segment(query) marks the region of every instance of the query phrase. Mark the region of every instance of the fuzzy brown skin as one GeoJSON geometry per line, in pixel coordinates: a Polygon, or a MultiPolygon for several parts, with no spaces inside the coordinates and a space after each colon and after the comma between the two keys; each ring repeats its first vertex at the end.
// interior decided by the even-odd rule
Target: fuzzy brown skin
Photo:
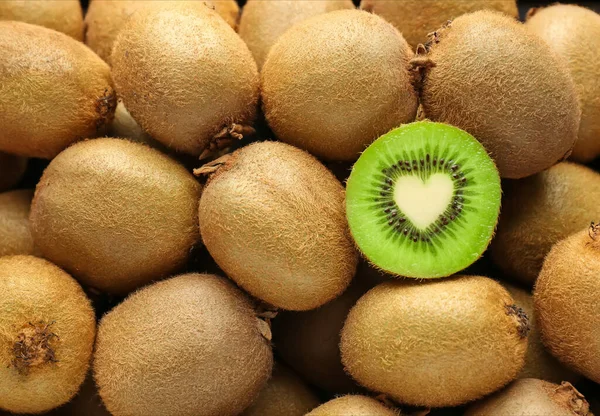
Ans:
{"type": "Polygon", "coordinates": [[[79,143],[66,150],[51,162],[38,184],[32,206],[30,219],[34,241],[45,257],[71,272],[82,282],[100,290],[117,294],[125,294],[140,286],[175,272],[185,264],[192,248],[199,241],[197,210],[201,187],[184,167],[158,151],[143,145],[120,139],[104,138],[79,143]]]}
{"type": "Polygon", "coordinates": [[[0,408],[17,413],[42,413],[67,402],[76,394],[86,375],[92,352],[96,328],[95,316],[89,300],[81,288],[71,276],[47,261],[31,256],[7,256],[0,259],[0,408]]]}
{"type": "Polygon", "coordinates": [[[95,383],[91,374],[88,374],[88,376],[75,397],[67,404],[48,413],[44,416],[112,416],[106,409],[98,393],[95,383]]]}
{"type": "Polygon", "coordinates": [[[576,140],[581,115],[574,83],[565,62],[557,58],[548,45],[515,19],[498,12],[481,11],[457,17],[450,26],[438,31],[427,51],[422,50],[413,62],[420,73],[421,101],[426,116],[432,120],[451,124],[469,132],[483,144],[496,162],[503,178],[521,178],[532,175],[548,168],[568,156],[576,140]]]}
{"type": "Polygon", "coordinates": [[[102,128],[112,120],[116,103],[109,66],[83,44],[62,33],[38,26],[20,22],[0,22],[0,82],[4,88],[0,98],[0,123],[3,127],[0,131],[0,151],[26,156],[50,159],[76,140],[96,136],[102,128]]]}
{"type": "Polygon", "coordinates": [[[403,35],[409,44],[414,48],[428,41],[427,35],[438,29],[448,21],[456,18],[464,14],[486,9],[494,10],[505,13],[516,19],[519,15],[516,0],[392,0],[362,0],[360,5],[361,9],[377,14],[393,24],[403,35]]]}
{"type": "Polygon", "coordinates": [[[464,416],[488,416],[492,415],[529,416],[594,416],[589,410],[589,405],[585,399],[571,384],[566,382],[560,385],[532,378],[528,378],[515,381],[505,389],[485,399],[470,406],[464,416]]]}
{"type": "Polygon", "coordinates": [[[318,160],[301,150],[280,142],[261,142],[242,148],[231,155],[209,179],[199,203],[199,220],[202,239],[212,257],[227,275],[252,295],[279,308],[294,310],[309,310],[325,304],[343,292],[356,272],[358,256],[348,230],[344,207],[344,189],[334,176],[318,160]]]}
{"type": "Polygon", "coordinates": [[[249,299],[227,279],[212,275],[198,274],[187,274],[154,284],[133,294],[104,317],[99,326],[94,365],[95,378],[101,396],[109,411],[115,416],[143,415],[148,416],[234,416],[242,412],[257,396],[271,375],[272,357],[270,343],[261,333],[258,319],[249,299]]]}
{"type": "Polygon", "coordinates": [[[550,7],[530,11],[526,24],[529,29],[544,39],[557,54],[566,61],[576,86],[582,113],[577,142],[571,155],[572,159],[582,162],[588,162],[600,155],[600,79],[597,74],[600,66],[600,15],[591,10],[573,5],[555,5],[550,7]]]}
{"type": "Polygon", "coordinates": [[[496,235],[491,246],[491,256],[496,265],[508,275],[531,287],[536,280],[546,255],[553,245],[562,239],[587,227],[591,221],[600,218],[600,175],[589,168],[569,163],[561,163],[548,170],[532,177],[519,181],[505,181],[503,206],[496,235]]]}
{"type": "Polygon", "coordinates": [[[380,402],[370,397],[358,395],[347,395],[329,401],[310,412],[305,416],[326,416],[341,415],[364,416],[400,416],[400,411],[389,408],[380,402]]]}
{"type": "Polygon", "coordinates": [[[28,162],[26,158],[18,156],[0,152],[0,193],[9,190],[18,184],[26,170],[28,162]]]}
{"type": "Polygon", "coordinates": [[[270,49],[281,35],[294,25],[311,17],[332,11],[344,9],[353,9],[354,5],[351,0],[313,0],[309,1],[299,0],[279,0],[275,1],[249,0],[244,7],[240,18],[239,35],[247,44],[255,59],[260,70],[265,62],[270,49]]]}
{"type": "Polygon", "coordinates": [[[0,256],[36,254],[34,246],[29,224],[29,217],[31,201],[33,197],[33,190],[17,190],[9,192],[0,193],[0,256]]]}
{"type": "Polygon", "coordinates": [[[428,282],[408,282],[396,281],[381,284],[365,294],[351,310],[343,328],[340,347],[345,368],[359,383],[371,390],[385,394],[397,401],[415,406],[444,407],[459,405],[479,398],[500,388],[515,378],[523,367],[527,345],[527,320],[514,305],[514,300],[500,284],[488,278],[477,276],[458,276],[454,278],[428,282]]]}
{"type": "Polygon", "coordinates": [[[401,34],[391,25],[375,15],[356,10],[341,10],[315,16],[296,25],[279,38],[269,54],[261,73],[263,109],[268,123],[278,138],[328,160],[356,160],[360,152],[379,136],[400,125],[414,120],[417,109],[417,95],[412,85],[408,65],[413,53],[401,34]]]}
{"type": "Polygon", "coordinates": [[[546,258],[535,287],[534,300],[543,342],[553,355],[569,366],[596,383],[600,383],[600,319],[598,299],[600,295],[600,281],[598,277],[600,270],[600,238],[598,230],[589,229],[575,234],[556,244],[546,258]]]}
{"type": "Polygon", "coordinates": [[[201,8],[151,9],[141,10],[134,14],[118,35],[112,54],[113,75],[117,90],[125,105],[135,120],[155,139],[172,148],[194,155],[199,155],[215,141],[215,136],[224,129],[236,124],[242,125],[251,124],[255,116],[259,92],[259,80],[256,65],[246,45],[218,14],[206,7],[201,8]]]}

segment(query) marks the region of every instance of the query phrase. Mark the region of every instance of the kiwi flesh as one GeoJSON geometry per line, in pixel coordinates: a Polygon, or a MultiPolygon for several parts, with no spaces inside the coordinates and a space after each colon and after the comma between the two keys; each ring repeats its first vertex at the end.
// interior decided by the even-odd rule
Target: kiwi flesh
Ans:
{"type": "Polygon", "coordinates": [[[341,415],[364,416],[400,416],[400,411],[389,407],[371,397],[359,395],[345,395],[331,400],[308,413],[306,416],[324,416],[341,415]]]}
{"type": "Polygon", "coordinates": [[[0,313],[0,409],[16,413],[41,413],[66,403],[76,394],[86,375],[92,353],[96,327],[95,315],[89,300],[81,288],[73,278],[59,268],[45,260],[30,256],[0,256],[0,313]]]}
{"type": "Polygon", "coordinates": [[[100,395],[108,410],[115,416],[134,415],[157,416],[232,416],[240,414],[258,395],[270,376],[273,358],[268,335],[268,324],[257,316],[250,300],[228,280],[214,275],[187,274],[156,283],[136,292],[103,317],[99,325],[94,364],[94,375],[100,395]]]}
{"type": "Polygon", "coordinates": [[[600,270],[600,227],[593,225],[588,229],[575,234],[557,243],[548,254],[535,286],[534,301],[543,341],[553,355],[567,365],[596,383],[600,383],[600,316],[597,312],[600,293],[600,281],[598,277],[600,270]]]}
{"type": "Polygon", "coordinates": [[[310,310],[327,303],[343,292],[349,284],[356,271],[358,256],[348,231],[344,208],[344,189],[338,180],[314,157],[295,147],[280,142],[258,142],[242,148],[229,155],[205,165],[196,173],[209,175],[199,206],[199,221],[202,240],[213,258],[229,277],[252,295],[276,307],[291,310],[310,310]]]}
{"type": "Polygon", "coordinates": [[[245,5],[241,15],[239,27],[239,35],[246,42],[256,61],[259,69],[263,66],[270,49],[280,36],[295,24],[314,16],[332,11],[344,9],[353,9],[354,5],[351,0],[316,0],[308,1],[286,0],[271,1],[249,0],[245,5]]]}
{"type": "Polygon", "coordinates": [[[16,190],[3,193],[0,193],[0,256],[35,254],[34,246],[29,224],[29,217],[31,201],[33,197],[33,190],[16,190]]]}
{"type": "Polygon", "coordinates": [[[114,81],[118,92],[128,110],[141,127],[154,138],[169,147],[195,156],[203,155],[205,151],[214,151],[252,132],[248,125],[253,122],[256,114],[259,91],[259,79],[255,62],[246,45],[216,12],[207,7],[195,8],[151,8],[140,10],[129,19],[117,36],[111,57],[114,81]]]}
{"type": "Polygon", "coordinates": [[[505,389],[470,406],[464,416],[484,416],[495,415],[528,416],[536,415],[551,416],[594,416],[589,410],[589,405],[583,396],[569,382],[564,382],[560,385],[532,378],[528,378],[515,381],[505,389]]]}
{"type": "Polygon", "coordinates": [[[124,294],[153,280],[168,276],[185,265],[191,249],[199,240],[197,212],[201,186],[183,166],[156,150],[138,143],[112,138],[101,138],[75,144],[56,157],[46,169],[37,187],[31,210],[30,221],[35,244],[44,256],[72,273],[83,283],[99,290],[115,294],[124,294]]]}
{"type": "Polygon", "coordinates": [[[76,140],[96,136],[104,126],[112,120],[116,103],[109,67],[86,46],[64,34],[39,26],[10,21],[0,23],[0,82],[3,86],[3,92],[0,96],[0,123],[3,127],[0,132],[0,151],[26,156],[50,159],[76,140]]]}
{"type": "Polygon", "coordinates": [[[565,162],[557,165],[537,175],[518,181],[504,181],[504,190],[503,208],[495,238],[491,245],[491,257],[495,263],[506,275],[532,287],[539,273],[546,255],[554,244],[574,233],[586,229],[592,219],[600,218],[600,175],[587,167],[565,162]]]}
{"type": "Polygon", "coordinates": [[[22,157],[1,152],[0,153],[0,193],[11,189],[16,186],[23,176],[26,170],[28,161],[27,159],[22,157]]]}
{"type": "Polygon", "coordinates": [[[597,75],[597,69],[600,65],[600,15],[591,10],[579,6],[558,4],[548,7],[529,10],[526,27],[544,39],[548,44],[560,57],[566,61],[576,86],[582,113],[578,136],[571,158],[581,162],[588,162],[600,155],[600,81],[597,75]]]}
{"type": "Polygon", "coordinates": [[[522,178],[543,171],[569,155],[576,141],[581,112],[574,83],[565,62],[557,57],[544,40],[532,33],[521,23],[502,13],[490,11],[479,11],[460,16],[433,34],[429,42],[419,49],[413,63],[417,75],[417,83],[424,112],[430,120],[448,123],[467,131],[479,140],[492,156],[497,164],[503,178],[522,178]]]}
{"type": "Polygon", "coordinates": [[[370,390],[384,394],[399,402],[414,406],[437,407],[456,406],[479,398],[501,388],[515,378],[523,367],[527,348],[528,318],[503,287],[489,278],[478,276],[457,276],[453,278],[423,282],[405,282],[393,281],[380,284],[365,294],[350,311],[342,331],[340,349],[345,368],[356,381],[370,390]]]}
{"type": "Polygon", "coordinates": [[[425,121],[402,126],[382,136],[364,151],[354,166],[347,183],[346,207],[350,230],[358,247],[370,262],[386,272],[406,277],[429,278],[448,276],[466,268],[478,259],[488,246],[494,232],[499,213],[501,196],[500,177],[492,160],[478,141],[467,133],[453,126],[425,121]]]}
{"type": "Polygon", "coordinates": [[[377,16],[358,10],[339,10],[312,17],[297,24],[284,33],[272,47],[261,73],[261,89],[264,114],[269,125],[279,139],[328,160],[355,161],[365,147],[382,134],[399,125],[414,120],[417,109],[417,95],[412,84],[408,64],[414,54],[400,33],[388,23],[377,16]]]}

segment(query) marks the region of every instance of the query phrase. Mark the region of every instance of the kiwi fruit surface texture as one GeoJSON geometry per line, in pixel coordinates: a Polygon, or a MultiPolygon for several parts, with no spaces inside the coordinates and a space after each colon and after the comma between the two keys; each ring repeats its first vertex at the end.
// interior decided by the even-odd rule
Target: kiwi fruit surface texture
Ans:
{"type": "Polygon", "coordinates": [[[22,157],[0,152],[0,192],[3,192],[16,186],[23,176],[27,167],[27,159],[22,157]]]}
{"type": "Polygon", "coordinates": [[[560,385],[532,378],[517,380],[503,390],[470,406],[464,416],[488,416],[492,415],[529,416],[594,416],[589,410],[589,405],[583,396],[569,383],[565,382],[560,385]]]}
{"type": "Polygon", "coordinates": [[[201,168],[198,172],[211,173],[200,201],[199,220],[202,239],[213,258],[226,274],[252,295],[276,307],[293,310],[309,310],[324,304],[336,297],[347,287],[356,271],[358,256],[348,231],[344,208],[344,191],[340,182],[316,159],[304,151],[283,143],[275,142],[262,142],[252,144],[201,168]]]}
{"type": "Polygon", "coordinates": [[[546,171],[521,181],[505,181],[503,208],[496,235],[491,247],[491,255],[496,265],[508,275],[532,286],[543,264],[544,258],[553,245],[562,239],[587,227],[591,220],[600,218],[600,175],[589,168],[569,163],[561,163],[546,171]]]}
{"type": "Polygon", "coordinates": [[[29,225],[29,219],[30,207],[33,194],[33,190],[16,190],[3,193],[0,193],[0,256],[23,254],[34,254],[34,247],[29,225]]]}
{"type": "Polygon", "coordinates": [[[557,243],[548,254],[535,286],[534,301],[543,341],[552,354],[571,367],[596,383],[600,383],[600,319],[598,300],[600,296],[600,227],[593,225],[590,229],[579,232],[557,243]]]}
{"type": "Polygon", "coordinates": [[[83,44],[62,33],[25,22],[0,22],[0,83],[3,87],[3,92],[0,96],[0,123],[3,127],[0,131],[0,151],[33,157],[51,158],[76,140],[97,135],[99,130],[112,120],[116,103],[109,66],[83,44]]]}
{"type": "Polygon", "coordinates": [[[288,0],[269,1],[259,0],[249,0],[244,6],[240,20],[239,33],[250,49],[260,70],[263,65],[272,46],[280,36],[292,26],[308,18],[327,12],[344,9],[353,9],[354,5],[351,0],[314,0],[310,1],[288,0]]]}
{"type": "Polygon", "coordinates": [[[414,54],[401,34],[390,24],[377,16],[357,10],[340,10],[315,16],[297,24],[282,35],[272,48],[262,69],[261,79],[263,107],[267,121],[278,138],[328,160],[355,160],[363,149],[380,135],[401,124],[414,120],[417,109],[417,95],[412,85],[408,62],[414,54]]]}
{"type": "Polygon", "coordinates": [[[526,26],[546,41],[551,48],[563,59],[567,62],[577,90],[582,113],[578,137],[571,157],[577,161],[588,162],[600,155],[600,80],[598,76],[598,67],[600,67],[600,15],[588,9],[573,5],[555,5],[550,7],[538,9],[533,9],[529,12],[526,26]]]}
{"type": "Polygon", "coordinates": [[[445,407],[458,405],[477,399],[498,389],[514,379],[523,367],[527,345],[528,319],[503,287],[491,279],[478,276],[458,276],[454,278],[422,283],[412,282],[388,282],[378,285],[363,296],[351,310],[342,331],[341,348],[342,360],[346,369],[353,378],[368,389],[385,394],[397,401],[411,405],[431,407],[445,407]]]}
{"type": "Polygon", "coordinates": [[[109,293],[124,294],[155,279],[167,276],[184,265],[194,244],[199,240],[197,225],[197,210],[201,187],[191,174],[176,162],[158,151],[143,145],[120,139],[103,138],[78,143],[63,152],[50,163],[38,184],[32,206],[30,220],[35,243],[44,256],[72,273],[85,284],[109,293]]]}
{"type": "Polygon", "coordinates": [[[0,354],[0,408],[15,413],[41,413],[68,402],[77,392],[87,373],[92,352],[96,328],[95,316],[89,300],[81,288],[71,276],[47,261],[31,256],[0,256],[0,354]]]}
{"type": "Polygon", "coordinates": [[[186,274],[151,285],[133,294],[104,317],[99,326],[94,365],[95,379],[102,399],[113,416],[137,415],[156,416],[231,416],[240,414],[257,396],[271,375],[272,355],[268,334],[268,324],[257,317],[249,299],[227,279],[205,274],[186,274]]]}
{"type": "Polygon", "coordinates": [[[259,80],[256,65],[250,51],[241,39],[216,12],[207,7],[197,8],[147,8],[134,14],[120,32],[115,43],[111,57],[116,88],[125,105],[133,117],[152,137],[170,147],[194,155],[200,155],[206,150],[215,150],[234,138],[239,139],[250,129],[247,124],[252,123],[255,116],[259,91],[259,80]]]}
{"type": "Polygon", "coordinates": [[[581,113],[574,83],[563,60],[559,59],[545,42],[514,19],[499,12],[480,11],[461,16],[435,33],[425,47],[419,49],[413,64],[420,75],[419,85],[422,105],[426,116],[435,121],[446,122],[468,131],[481,142],[496,161],[502,177],[511,178],[522,178],[544,170],[568,156],[576,140],[581,113]]]}
{"type": "Polygon", "coordinates": [[[341,415],[364,416],[400,416],[400,411],[391,409],[380,402],[370,397],[358,395],[346,395],[332,400],[318,407],[305,416],[326,416],[341,415]]]}
{"type": "Polygon", "coordinates": [[[499,174],[493,162],[481,144],[466,132],[448,125],[424,121],[402,126],[381,137],[365,150],[354,166],[347,183],[347,217],[354,240],[367,259],[377,267],[397,275],[422,278],[449,276],[467,267],[479,258],[491,240],[499,214],[501,194],[499,174]]]}

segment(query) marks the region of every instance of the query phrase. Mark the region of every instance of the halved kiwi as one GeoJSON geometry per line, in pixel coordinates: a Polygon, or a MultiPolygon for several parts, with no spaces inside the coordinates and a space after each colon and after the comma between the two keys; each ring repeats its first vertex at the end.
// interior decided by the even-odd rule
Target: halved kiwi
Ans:
{"type": "Polygon", "coordinates": [[[379,138],[364,152],[354,166],[347,184],[347,215],[351,232],[359,248],[371,263],[388,272],[406,277],[427,278],[449,276],[467,267],[479,258],[490,242],[499,216],[501,193],[499,172],[481,144],[466,132],[445,124],[422,121],[402,126],[379,138]]]}

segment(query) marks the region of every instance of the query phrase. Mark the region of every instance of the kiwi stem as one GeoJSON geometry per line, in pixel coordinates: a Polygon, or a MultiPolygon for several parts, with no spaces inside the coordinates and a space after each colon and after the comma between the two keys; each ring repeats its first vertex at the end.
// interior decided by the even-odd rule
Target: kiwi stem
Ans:
{"type": "Polygon", "coordinates": [[[261,334],[266,340],[271,341],[272,339],[272,333],[270,324],[264,320],[257,317],[257,326],[261,334]]]}
{"type": "Polygon", "coordinates": [[[578,391],[575,388],[571,383],[563,381],[560,386],[556,388],[555,393],[560,396],[564,396],[566,400],[564,401],[569,404],[570,409],[574,414],[584,416],[589,414],[589,406],[586,401],[584,396],[578,391]]]}
{"type": "Polygon", "coordinates": [[[201,154],[199,158],[201,160],[206,159],[216,152],[231,146],[236,140],[241,140],[245,137],[253,136],[257,133],[252,126],[233,123],[225,127],[212,138],[208,145],[201,154]]]}
{"type": "Polygon", "coordinates": [[[213,174],[220,169],[220,167],[228,162],[232,157],[230,154],[227,154],[198,168],[193,170],[194,176],[208,176],[213,174]]]}
{"type": "Polygon", "coordinates": [[[594,245],[594,247],[598,247],[599,243],[598,237],[600,233],[600,223],[596,223],[592,221],[588,230],[588,234],[590,238],[592,241],[588,243],[594,245]]]}
{"type": "Polygon", "coordinates": [[[518,305],[513,304],[513,305],[506,305],[507,314],[515,317],[517,321],[517,329],[518,333],[521,338],[526,338],[530,330],[529,318],[528,317],[524,310],[517,306],[518,305]]]}
{"type": "Polygon", "coordinates": [[[19,373],[26,375],[31,367],[42,365],[49,362],[57,362],[54,351],[50,344],[53,339],[59,339],[55,333],[51,332],[50,328],[54,323],[45,324],[43,321],[36,324],[29,323],[22,329],[13,345],[13,351],[14,357],[11,364],[16,368],[19,373]]]}
{"type": "Polygon", "coordinates": [[[114,118],[114,114],[117,104],[117,99],[116,95],[113,90],[109,91],[108,89],[105,89],[103,96],[99,98],[96,102],[96,111],[99,116],[96,122],[96,129],[98,130],[102,129],[105,125],[109,124],[114,118]]]}

